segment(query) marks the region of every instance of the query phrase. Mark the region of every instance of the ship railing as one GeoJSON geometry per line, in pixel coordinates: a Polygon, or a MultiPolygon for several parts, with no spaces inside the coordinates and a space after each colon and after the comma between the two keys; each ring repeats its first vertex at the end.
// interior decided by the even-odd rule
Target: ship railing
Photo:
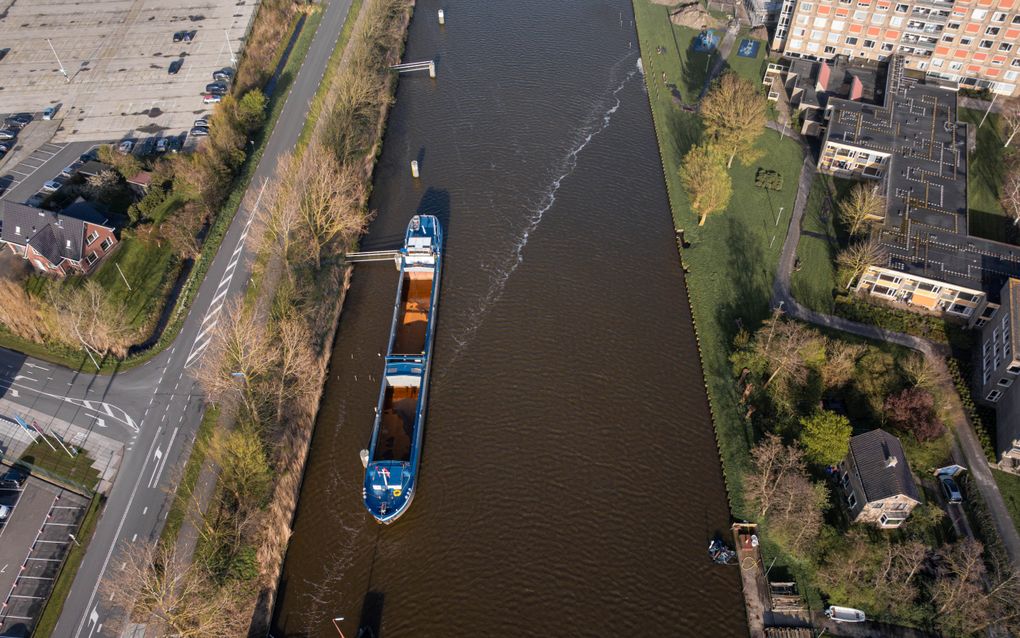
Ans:
{"type": "Polygon", "coordinates": [[[424,359],[424,355],[406,354],[391,354],[386,357],[386,363],[399,363],[403,362],[418,363],[422,363],[424,359]]]}

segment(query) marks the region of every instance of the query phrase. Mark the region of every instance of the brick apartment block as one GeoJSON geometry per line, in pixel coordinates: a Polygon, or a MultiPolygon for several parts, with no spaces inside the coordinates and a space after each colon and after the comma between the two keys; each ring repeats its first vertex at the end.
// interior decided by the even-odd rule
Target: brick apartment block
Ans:
{"type": "Polygon", "coordinates": [[[774,32],[772,50],[787,56],[829,61],[838,54],[853,59],[883,61],[894,54],[903,56],[907,69],[925,73],[930,80],[972,88],[984,88],[1005,96],[1020,94],[1020,0],[783,0],[774,32]]]}

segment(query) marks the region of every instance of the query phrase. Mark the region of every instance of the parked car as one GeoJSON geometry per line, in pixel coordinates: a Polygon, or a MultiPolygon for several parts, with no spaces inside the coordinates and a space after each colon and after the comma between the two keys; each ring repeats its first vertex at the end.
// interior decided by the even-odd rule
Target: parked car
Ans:
{"type": "Polygon", "coordinates": [[[198,127],[209,127],[209,121],[203,118],[202,119],[198,119],[194,121],[193,126],[198,127]]]}
{"type": "Polygon", "coordinates": [[[207,136],[209,133],[209,129],[206,127],[195,126],[190,131],[190,135],[195,136],[207,136]]]}
{"type": "Polygon", "coordinates": [[[129,154],[133,150],[135,143],[131,140],[124,140],[118,147],[118,151],[123,154],[129,154]]]}
{"type": "Polygon", "coordinates": [[[946,499],[947,503],[954,504],[962,503],[962,494],[953,478],[949,476],[944,475],[939,477],[942,491],[946,499]]]}
{"type": "Polygon", "coordinates": [[[46,199],[46,195],[42,193],[36,193],[25,202],[26,205],[35,208],[39,208],[46,199]]]}
{"type": "Polygon", "coordinates": [[[234,72],[232,68],[226,67],[221,69],[220,69],[213,72],[212,76],[214,80],[228,80],[232,79],[234,72]]]}
{"type": "Polygon", "coordinates": [[[28,123],[14,117],[8,117],[4,119],[4,124],[3,128],[15,130],[19,130],[23,128],[28,123]]]}
{"type": "Polygon", "coordinates": [[[206,104],[212,104],[221,102],[223,96],[212,94],[203,94],[203,102],[206,104]]]}
{"type": "Polygon", "coordinates": [[[0,521],[5,521],[9,517],[11,510],[9,506],[4,505],[0,505],[0,521]]]}
{"type": "Polygon", "coordinates": [[[173,41],[174,43],[178,43],[182,41],[185,33],[187,33],[183,31],[178,31],[173,34],[173,41]]]}
{"type": "Polygon", "coordinates": [[[71,178],[78,170],[82,166],[83,162],[79,161],[76,161],[66,167],[61,171],[60,175],[65,178],[71,178]]]}
{"type": "Polygon", "coordinates": [[[0,140],[14,140],[17,134],[17,131],[12,130],[8,129],[0,130],[0,140]]]}
{"type": "Polygon", "coordinates": [[[182,38],[184,42],[191,42],[195,38],[197,34],[197,30],[193,30],[189,31],[182,31],[182,38]]]}
{"type": "Polygon", "coordinates": [[[10,116],[8,119],[15,120],[23,124],[27,124],[33,120],[33,115],[28,113],[21,113],[10,116]]]}
{"type": "Polygon", "coordinates": [[[79,156],[79,161],[83,163],[90,161],[94,161],[98,159],[98,149],[94,148],[79,156]]]}
{"type": "Polygon", "coordinates": [[[182,67],[184,61],[182,57],[171,62],[168,68],[168,74],[173,75],[178,73],[182,67]]]}
{"type": "Polygon", "coordinates": [[[64,182],[55,179],[45,182],[41,188],[41,191],[45,193],[53,193],[60,189],[64,182]]]}
{"type": "Polygon", "coordinates": [[[224,95],[228,92],[228,88],[226,84],[222,82],[217,82],[209,84],[205,87],[205,91],[208,93],[220,95],[224,95]]]}
{"type": "Polygon", "coordinates": [[[16,466],[10,468],[0,479],[0,487],[9,488],[19,488],[25,483],[30,473],[23,467],[16,466]]]}
{"type": "Polygon", "coordinates": [[[58,110],[60,105],[57,105],[48,107],[43,110],[42,116],[43,120],[52,120],[54,116],[58,110]]]}
{"type": "Polygon", "coordinates": [[[157,153],[163,153],[167,151],[169,147],[169,138],[159,138],[156,143],[156,149],[155,149],[157,153]]]}

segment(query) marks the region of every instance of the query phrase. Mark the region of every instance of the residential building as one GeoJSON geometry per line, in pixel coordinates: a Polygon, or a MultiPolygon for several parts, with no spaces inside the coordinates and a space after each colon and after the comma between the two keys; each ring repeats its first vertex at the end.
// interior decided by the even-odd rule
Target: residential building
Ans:
{"type": "Polygon", "coordinates": [[[744,5],[751,23],[751,27],[755,27],[774,24],[778,21],[779,14],[783,6],[783,0],[744,0],[744,5]]]}
{"type": "Polygon", "coordinates": [[[894,56],[887,64],[884,90],[874,89],[874,104],[863,100],[866,90],[859,89],[860,99],[828,98],[818,170],[839,177],[876,181],[887,201],[883,221],[873,229],[873,238],[883,247],[884,261],[867,269],[856,284],[856,290],[889,302],[959,320],[969,326],[983,326],[998,307],[998,293],[1009,276],[1020,277],[1020,247],[969,235],[967,195],[967,126],[957,119],[956,94],[905,76],[902,57],[894,56]]]}
{"type": "Polygon", "coordinates": [[[851,438],[848,455],[839,466],[840,473],[839,484],[852,522],[874,524],[882,528],[898,528],[921,501],[919,493],[898,439],[884,430],[877,429],[851,438]]]}
{"type": "Polygon", "coordinates": [[[1002,95],[1020,95],[1020,6],[1016,0],[783,0],[772,42],[772,51],[790,57],[804,57],[817,60],[829,60],[838,55],[883,62],[893,55],[903,56],[905,66],[956,87],[984,88],[1002,95]]]}
{"type": "Polygon", "coordinates": [[[791,111],[798,110],[805,116],[801,133],[805,135],[818,135],[824,127],[829,99],[833,98],[874,103],[881,98],[884,82],[885,65],[861,60],[852,60],[840,55],[828,61],[817,61],[804,58],[789,58],[768,64],[762,83],[768,87],[768,100],[778,101],[782,98],[788,103],[791,111]]]}
{"type": "Polygon", "coordinates": [[[80,200],[58,213],[0,199],[0,240],[16,254],[26,259],[39,271],[59,276],[89,273],[103,257],[111,252],[117,243],[115,229],[106,218],[87,202],[80,200]]]}
{"type": "Polygon", "coordinates": [[[1013,345],[1020,340],[1020,279],[1010,278],[1003,287],[1000,296],[1002,302],[997,311],[983,328],[981,336],[981,363],[976,368],[978,398],[996,407],[997,439],[994,443],[1000,468],[1020,475],[1020,382],[1020,354],[1013,345]]]}

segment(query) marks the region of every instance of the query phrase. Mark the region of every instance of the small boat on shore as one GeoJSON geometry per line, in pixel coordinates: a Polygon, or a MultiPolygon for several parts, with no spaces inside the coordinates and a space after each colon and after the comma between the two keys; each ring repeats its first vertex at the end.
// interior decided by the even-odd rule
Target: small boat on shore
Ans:
{"type": "Polygon", "coordinates": [[[844,623],[857,623],[866,621],[866,616],[863,611],[853,608],[837,606],[831,606],[824,612],[827,617],[835,622],[844,623]]]}
{"type": "Polygon", "coordinates": [[[442,231],[438,219],[431,215],[415,215],[408,224],[403,247],[397,254],[397,267],[400,272],[389,341],[371,443],[368,451],[363,493],[364,505],[376,520],[385,524],[392,523],[408,509],[413,498],[420,459],[425,416],[432,347],[440,283],[442,240],[442,231]]]}

